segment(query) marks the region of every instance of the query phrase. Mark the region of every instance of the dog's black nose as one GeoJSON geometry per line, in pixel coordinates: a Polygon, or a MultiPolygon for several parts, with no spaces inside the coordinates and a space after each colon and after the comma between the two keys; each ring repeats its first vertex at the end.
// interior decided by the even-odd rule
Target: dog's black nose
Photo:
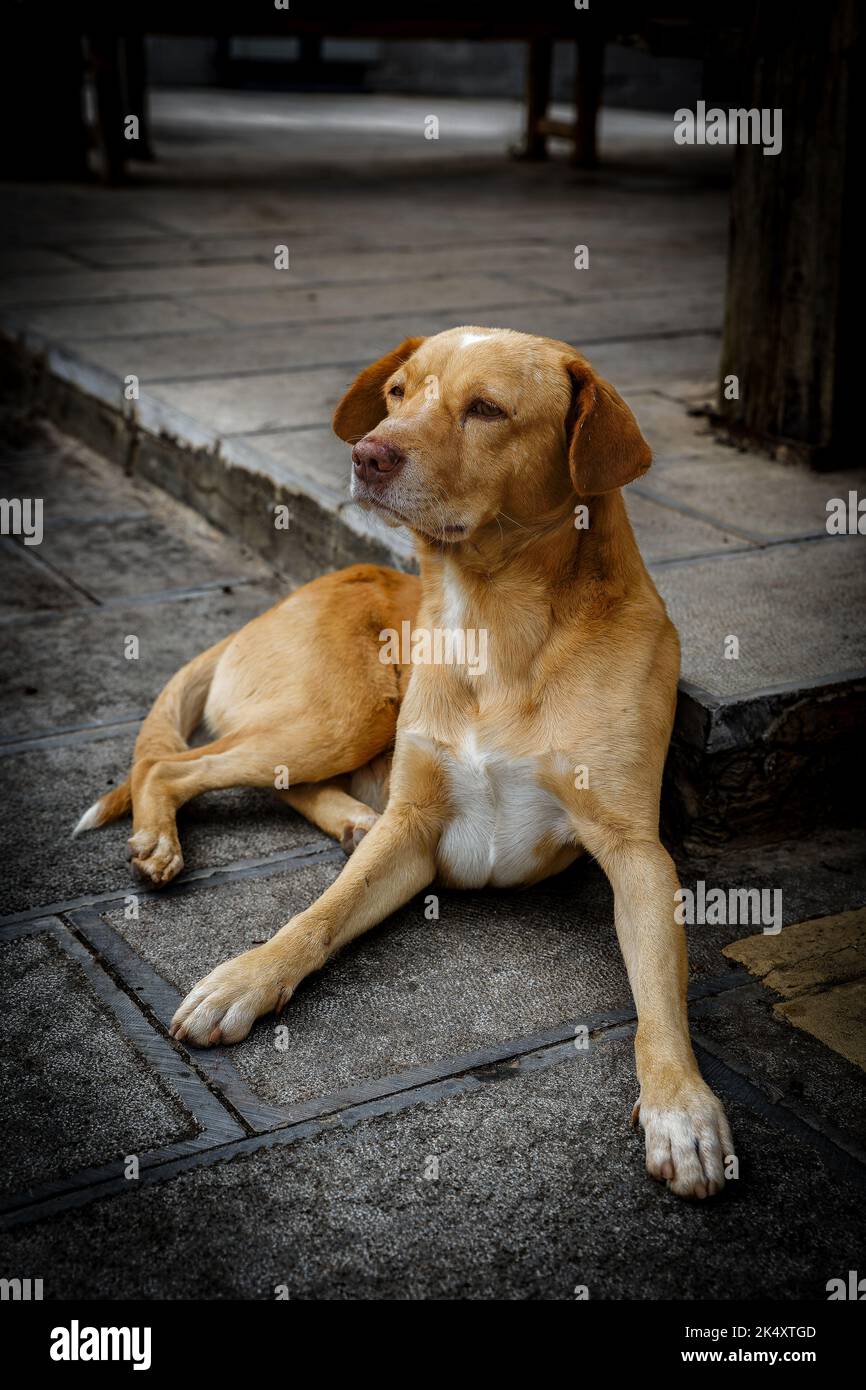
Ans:
{"type": "Polygon", "coordinates": [[[352,457],[355,474],[367,482],[375,482],[398,471],[405,462],[405,455],[396,447],[373,435],[368,435],[356,444],[352,452],[352,457]]]}

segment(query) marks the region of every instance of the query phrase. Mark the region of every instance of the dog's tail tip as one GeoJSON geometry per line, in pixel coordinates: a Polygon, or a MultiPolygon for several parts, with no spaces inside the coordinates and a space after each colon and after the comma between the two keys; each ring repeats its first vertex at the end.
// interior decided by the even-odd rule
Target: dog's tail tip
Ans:
{"type": "Polygon", "coordinates": [[[75,838],[89,830],[101,827],[121,817],[131,809],[131,791],[127,781],[94,803],[81,817],[72,831],[72,837],[75,838]]]}
{"type": "Polygon", "coordinates": [[[101,800],[93,804],[81,817],[75,826],[72,832],[72,838],[76,838],[83,833],[89,830],[97,827],[103,823],[101,816],[101,800]]]}

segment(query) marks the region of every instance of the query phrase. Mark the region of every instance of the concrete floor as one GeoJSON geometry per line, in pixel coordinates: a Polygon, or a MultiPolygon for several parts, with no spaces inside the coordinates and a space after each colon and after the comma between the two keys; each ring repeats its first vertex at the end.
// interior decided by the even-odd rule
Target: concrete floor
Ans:
{"type": "MultiPolygon", "coordinates": [[[[862,1256],[866,1144],[861,1070],[775,1009],[779,996],[723,954],[743,927],[691,927],[692,1020],[702,1066],[731,1112],[742,1174],[719,1202],[686,1207],[650,1181],[627,1121],[635,1095],[630,997],[613,930],[610,890],[592,863],[526,893],[443,894],[436,923],[414,902],[304,985],[281,1024],[265,1019],[241,1047],[199,1055],[169,1042],[166,1026],[179,996],[214,962],[271,932],[329,883],[343,862],[334,845],[264,793],[213,793],[184,812],[185,878],[165,894],[138,892],[125,863],[126,824],[70,842],[77,815],[126,770],[138,722],[166,678],[189,656],[259,612],[304,570],[290,543],[275,566],[153,486],[50,427],[11,414],[0,462],[3,496],[43,496],[49,524],[38,549],[4,540],[0,715],[3,990],[5,1276],[44,1278],[46,1297],[273,1298],[281,1285],[294,1297],[568,1298],[584,1283],[592,1298],[818,1298],[862,1256]],[[140,660],[122,658],[127,634],[140,636],[140,660]],[[579,1023],[591,1029],[587,1053],[572,1044],[579,1023]],[[147,591],[133,578],[146,556],[147,591]]],[[[609,114],[606,169],[595,177],[502,161],[515,107],[439,101],[440,141],[423,140],[424,102],[345,99],[316,114],[309,100],[232,94],[163,95],[155,105],[158,165],[136,167],[130,189],[4,189],[14,233],[6,248],[5,332],[48,354],[51,371],[98,404],[118,407],[123,376],[141,376],[140,425],[189,447],[178,466],[197,474],[193,445],[279,476],[318,499],[327,527],[345,522],[345,452],[326,427],[330,407],[355,368],[406,335],[476,318],[572,339],[629,397],[656,452],[656,468],[628,500],[640,541],[683,634],[686,675],[709,691],[744,697],[808,673],[815,683],[863,665],[859,538],[826,536],[824,500],[857,478],[817,479],[719,445],[689,408],[708,395],[717,362],[725,244],[724,167],[715,151],[692,151],[688,170],[673,159],[660,119],[609,114]],[[572,247],[589,242],[593,268],[577,289],[572,247]],[[721,638],[744,635],[741,662],[723,661],[721,638]],[[273,246],[290,244],[292,271],[273,270],[273,246]]],[[[864,905],[866,873],[858,840],[827,827],[804,841],[679,862],[684,883],[780,888],[786,926],[864,905]]]]}
{"type": "MultiPolygon", "coordinates": [[[[195,515],[48,426],[30,426],[3,449],[0,478],[27,477],[54,520],[38,550],[8,541],[0,560],[8,606],[1,623],[9,648],[0,703],[4,866],[2,908],[3,1238],[0,1268],[11,1277],[44,1278],[45,1298],[177,1298],[372,1297],[569,1298],[580,1283],[596,1298],[821,1298],[826,1281],[856,1267],[864,1232],[866,1149],[862,1071],[773,1009],[778,996],[724,957],[723,947],[743,934],[741,926],[691,928],[692,1022],[702,1067],[725,1099],[734,1123],[742,1175],[718,1202],[686,1207],[645,1176],[641,1143],[626,1124],[635,1095],[630,997],[613,930],[610,890],[591,863],[526,893],[442,894],[437,922],[415,901],[305,984],[280,1023],[264,1019],[240,1047],[197,1054],[169,1042],[166,1027],[180,996],[215,962],[268,935],[332,881],[343,859],[337,847],[265,793],[212,793],[186,809],[181,825],[188,870],[165,894],[142,892],[125,864],[125,822],[71,842],[68,832],[82,809],[126,771],[139,718],[174,666],[266,606],[281,586],[259,559],[195,515]],[[155,590],[131,592],[125,556],[148,548],[155,590]],[[140,636],[140,660],[123,659],[124,636],[140,636]],[[589,1051],[574,1049],[575,1024],[590,1028],[589,1051]]],[[[852,839],[827,830],[810,841],[680,865],[684,883],[775,886],[783,892],[785,925],[866,902],[866,869],[852,839]]]]}

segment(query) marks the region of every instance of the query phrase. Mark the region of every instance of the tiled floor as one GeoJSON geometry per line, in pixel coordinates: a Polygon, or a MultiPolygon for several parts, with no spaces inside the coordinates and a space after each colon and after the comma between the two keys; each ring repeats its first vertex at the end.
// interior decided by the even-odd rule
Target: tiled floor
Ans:
{"type": "MultiPolygon", "coordinates": [[[[167,1023],[181,993],[216,960],[268,934],[330,881],[342,863],[337,847],[264,793],[215,793],[186,809],[182,829],[188,870],[168,893],[144,893],[128,876],[125,823],[70,841],[78,814],[126,771],[139,719],[166,679],[188,657],[261,611],[296,574],[289,545],[276,580],[269,564],[157,490],[58,433],[37,428],[3,450],[3,494],[44,496],[47,522],[40,553],[10,540],[4,545],[0,722],[4,868],[0,928],[8,985],[3,1009],[7,1146],[2,1274],[44,1279],[45,1296],[267,1298],[332,1296],[566,1298],[582,1283],[594,1298],[819,1298],[862,1254],[866,1147],[860,1070],[773,1011],[776,996],[722,954],[741,927],[690,928],[692,1015],[702,1065],[732,1112],[742,1173],[720,1202],[687,1207],[650,1182],[627,1121],[635,1096],[631,1005],[604,878],[590,863],[526,893],[443,894],[438,922],[413,903],[305,984],[281,1024],[264,1019],[240,1048],[194,1054],[167,1040],[167,1023]],[[586,1053],[573,1047],[578,1023],[591,1030],[586,1053]],[[139,636],[139,660],[123,658],[128,634],[139,636]]],[[[4,323],[36,347],[50,345],[52,369],[119,407],[124,376],[140,375],[142,412],[184,442],[224,439],[317,494],[329,526],[345,498],[345,452],[328,433],[328,410],[355,368],[406,335],[471,317],[572,339],[628,395],[656,452],[656,468],[628,500],[641,544],[682,629],[687,676],[714,691],[753,692],[793,670],[828,674],[864,665],[855,537],[827,538],[823,502],[851,479],[816,479],[720,446],[687,407],[706,395],[715,374],[724,267],[724,174],[705,154],[682,169],[659,119],[607,114],[607,168],[594,178],[503,161],[517,108],[442,102],[440,142],[424,142],[419,102],[339,100],[317,121],[308,100],[199,93],[158,98],[154,128],[164,158],[125,189],[4,189],[13,232],[4,323]],[[582,281],[571,267],[575,243],[592,245],[592,272],[582,281]],[[720,655],[727,632],[746,638],[739,666],[720,655]],[[291,246],[291,272],[272,270],[275,244],[291,246]]],[[[785,925],[863,906],[866,875],[856,843],[827,828],[803,842],[680,864],[683,880],[782,888],[785,925]]]]}
{"type": "MultiPolygon", "coordinates": [[[[820,1297],[827,1279],[856,1266],[866,1180],[861,1071],[774,1011],[775,994],[727,961],[721,949],[742,932],[734,926],[690,930],[693,1023],[701,1062],[731,1111],[743,1171],[720,1203],[686,1207],[645,1177],[641,1143],[626,1126],[634,1095],[631,999],[614,932],[609,888],[591,863],[525,893],[441,894],[438,921],[413,902],[303,985],[282,1020],[264,1019],[240,1047],[193,1053],[167,1039],[167,1025],[183,992],[217,961],[265,937],[330,883],[342,864],[340,849],[265,793],[214,793],[187,807],[181,820],[187,871],[167,893],[143,892],[125,864],[126,822],[72,841],[68,832],[82,809],[126,772],[139,717],[176,665],[265,606],[279,587],[260,560],[191,513],[50,428],[4,451],[0,478],[29,478],[56,522],[45,538],[45,566],[66,599],[34,585],[1,627],[9,652],[0,707],[4,871],[0,926],[5,1157],[1,1267],[7,1276],[43,1278],[46,1297],[273,1297],[278,1285],[299,1296],[566,1298],[579,1282],[595,1297],[820,1297]],[[130,588],[143,536],[152,549],[158,592],[130,588]],[[124,637],[140,637],[139,660],[124,659],[124,637]],[[575,1025],[589,1028],[589,1051],[574,1049],[575,1025]]],[[[725,883],[770,883],[784,889],[785,923],[854,907],[866,897],[866,873],[852,842],[826,831],[810,843],[681,866],[684,883],[709,874],[725,883]]],[[[0,568],[39,572],[22,544],[10,542],[0,568]]]]}

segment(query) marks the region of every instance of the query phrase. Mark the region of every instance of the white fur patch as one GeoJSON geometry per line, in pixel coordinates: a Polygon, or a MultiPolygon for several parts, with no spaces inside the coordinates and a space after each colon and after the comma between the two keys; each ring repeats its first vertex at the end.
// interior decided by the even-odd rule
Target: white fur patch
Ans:
{"type": "Polygon", "coordinates": [[[485,340],[493,335],[487,333],[481,334],[465,333],[462,338],[460,346],[464,348],[475,343],[485,340]]]}
{"type": "Polygon", "coordinates": [[[72,833],[73,838],[88,830],[97,827],[100,823],[100,816],[101,800],[93,804],[82,816],[76,825],[72,833]]]}
{"type": "Polygon", "coordinates": [[[474,731],[468,733],[458,749],[439,750],[440,762],[448,778],[452,801],[452,815],[443,830],[437,850],[438,865],[452,883],[463,888],[478,888],[488,885],[503,887],[519,885],[534,875],[538,867],[535,850],[542,839],[552,836],[564,844],[573,838],[567,813],[559,801],[538,783],[538,761],[533,757],[515,758],[502,750],[485,750],[479,747],[474,731]]]}

